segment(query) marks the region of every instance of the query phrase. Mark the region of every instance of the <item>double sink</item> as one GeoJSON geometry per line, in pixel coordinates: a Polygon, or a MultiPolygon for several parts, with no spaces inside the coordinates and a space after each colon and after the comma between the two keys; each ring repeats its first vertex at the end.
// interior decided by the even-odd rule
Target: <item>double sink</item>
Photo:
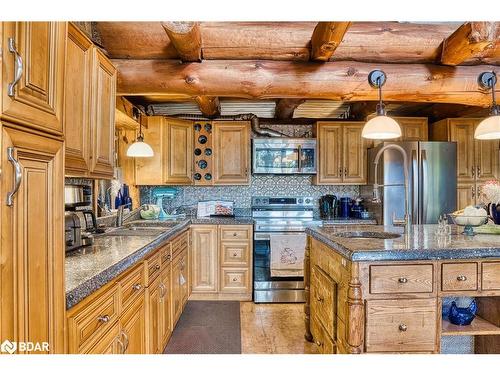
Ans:
{"type": "Polygon", "coordinates": [[[98,236],[158,236],[167,230],[176,226],[182,222],[178,221],[161,221],[163,222],[155,221],[151,222],[145,221],[135,221],[118,228],[110,230],[98,236]]]}

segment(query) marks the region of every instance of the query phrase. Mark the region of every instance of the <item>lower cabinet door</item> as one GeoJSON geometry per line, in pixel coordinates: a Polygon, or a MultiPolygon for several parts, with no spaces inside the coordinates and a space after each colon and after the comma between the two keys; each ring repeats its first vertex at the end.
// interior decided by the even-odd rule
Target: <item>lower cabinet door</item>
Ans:
{"type": "Polygon", "coordinates": [[[172,323],[171,328],[173,330],[182,312],[182,301],[181,278],[181,259],[182,258],[178,257],[173,260],[171,279],[171,309],[172,323]]]}
{"type": "Polygon", "coordinates": [[[124,349],[124,344],[120,337],[120,333],[119,324],[115,324],[101,339],[97,341],[96,345],[88,351],[83,354],[119,354],[123,353],[124,349]]]}
{"type": "Polygon", "coordinates": [[[189,286],[188,282],[189,278],[188,273],[188,261],[187,250],[181,256],[179,268],[179,280],[181,297],[182,309],[187,302],[189,295],[189,286]]]}
{"type": "Polygon", "coordinates": [[[159,277],[153,284],[149,286],[147,291],[148,295],[148,299],[149,341],[149,353],[152,354],[158,353],[160,351],[162,332],[163,331],[161,315],[162,315],[162,299],[161,297],[163,289],[162,288],[161,280],[159,277]]]}
{"type": "Polygon", "coordinates": [[[124,348],[123,352],[126,354],[147,354],[146,339],[146,330],[145,307],[145,300],[144,294],[138,298],[136,302],[131,305],[122,315],[120,319],[121,330],[119,338],[123,342],[124,348]]]}
{"type": "Polygon", "coordinates": [[[168,266],[161,276],[160,293],[160,310],[159,321],[160,332],[159,341],[160,345],[157,351],[162,353],[170,337],[172,332],[171,303],[171,297],[170,293],[171,287],[171,273],[170,266],[168,266]]]}

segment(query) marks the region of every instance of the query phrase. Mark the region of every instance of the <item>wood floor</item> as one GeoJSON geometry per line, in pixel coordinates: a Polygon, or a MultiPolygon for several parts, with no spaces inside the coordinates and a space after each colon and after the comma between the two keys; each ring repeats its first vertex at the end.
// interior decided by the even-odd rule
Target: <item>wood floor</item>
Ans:
{"type": "Polygon", "coordinates": [[[255,304],[252,302],[241,302],[240,307],[241,331],[241,348],[243,354],[313,354],[317,353],[316,346],[308,342],[304,338],[304,323],[303,304],[255,304]]]}

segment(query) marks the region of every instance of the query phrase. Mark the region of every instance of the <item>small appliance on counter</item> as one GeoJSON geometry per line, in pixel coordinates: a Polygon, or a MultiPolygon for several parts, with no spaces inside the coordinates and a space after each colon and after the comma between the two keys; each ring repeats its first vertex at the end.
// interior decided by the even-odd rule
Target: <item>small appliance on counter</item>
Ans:
{"type": "Polygon", "coordinates": [[[197,211],[197,218],[214,217],[234,217],[234,201],[212,200],[209,201],[202,201],[198,202],[197,211]]]}
{"type": "Polygon", "coordinates": [[[351,215],[352,199],[349,197],[343,197],[341,198],[340,199],[340,215],[338,215],[342,218],[349,218],[351,215]]]}
{"type": "Polygon", "coordinates": [[[65,212],[65,250],[66,252],[74,250],[82,246],[82,235],[81,224],[79,216],[74,212],[65,212]]]}
{"type": "Polygon", "coordinates": [[[336,196],[328,194],[323,196],[319,199],[320,218],[324,220],[333,219],[338,216],[338,200],[336,196]]]}

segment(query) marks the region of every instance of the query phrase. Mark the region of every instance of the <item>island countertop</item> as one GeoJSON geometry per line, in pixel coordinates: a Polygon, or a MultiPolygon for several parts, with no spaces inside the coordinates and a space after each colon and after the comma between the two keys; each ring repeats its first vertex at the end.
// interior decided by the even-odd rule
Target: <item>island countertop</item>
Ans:
{"type": "Polygon", "coordinates": [[[426,260],[459,259],[490,258],[500,258],[500,235],[480,234],[470,237],[461,234],[463,227],[452,226],[452,235],[435,235],[437,225],[414,225],[408,239],[402,227],[374,225],[360,225],[311,227],[306,229],[306,233],[346,258],[353,261],[383,261],[426,260]],[[338,232],[349,232],[347,231],[390,232],[402,235],[396,239],[356,238],[347,238],[338,236],[338,232]]]}

